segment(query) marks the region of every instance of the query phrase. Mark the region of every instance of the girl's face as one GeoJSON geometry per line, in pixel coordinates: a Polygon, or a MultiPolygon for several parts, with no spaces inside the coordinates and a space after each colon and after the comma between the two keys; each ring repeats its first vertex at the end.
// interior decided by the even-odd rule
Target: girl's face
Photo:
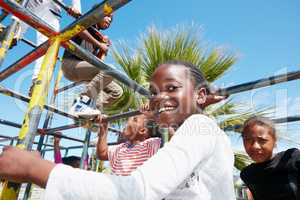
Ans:
{"type": "Polygon", "coordinates": [[[180,65],[161,65],[154,72],[150,81],[150,91],[151,95],[150,104],[150,109],[155,112],[155,119],[160,125],[177,127],[181,125],[187,117],[197,112],[197,103],[200,94],[201,98],[205,101],[205,90],[201,93],[195,92],[195,86],[193,82],[188,69],[184,66],[180,65]]]}
{"type": "Polygon", "coordinates": [[[271,133],[271,129],[265,126],[259,125],[253,125],[248,128],[244,134],[243,139],[244,146],[247,153],[256,163],[260,163],[271,159],[273,154],[273,149],[275,145],[276,141],[274,134],[271,133]]]}
{"type": "Polygon", "coordinates": [[[140,136],[139,132],[145,128],[145,119],[146,119],[145,115],[138,115],[136,116],[130,117],[127,122],[126,126],[122,135],[123,135],[123,137],[130,141],[136,140],[140,136]]]}
{"type": "Polygon", "coordinates": [[[110,27],[112,20],[112,15],[108,15],[104,17],[102,21],[97,24],[100,29],[104,30],[110,27]]]}

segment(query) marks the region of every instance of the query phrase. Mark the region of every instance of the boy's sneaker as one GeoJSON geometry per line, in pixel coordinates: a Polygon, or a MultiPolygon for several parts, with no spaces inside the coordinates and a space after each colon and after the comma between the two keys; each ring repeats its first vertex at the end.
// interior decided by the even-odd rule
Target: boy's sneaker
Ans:
{"type": "Polygon", "coordinates": [[[82,117],[88,119],[92,119],[98,116],[99,115],[101,115],[101,112],[98,110],[94,109],[91,107],[92,101],[92,99],[85,95],[81,95],[81,96],[75,99],[73,104],[70,110],[70,114],[74,115],[78,117],[82,117]]]}

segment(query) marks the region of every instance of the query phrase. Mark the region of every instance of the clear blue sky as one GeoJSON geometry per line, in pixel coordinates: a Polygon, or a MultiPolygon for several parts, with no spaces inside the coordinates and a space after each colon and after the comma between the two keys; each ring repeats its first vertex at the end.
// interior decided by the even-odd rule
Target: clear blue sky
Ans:
{"type": "MultiPolygon", "coordinates": [[[[149,26],[154,25],[161,29],[173,28],[177,25],[189,25],[193,23],[200,26],[202,30],[201,39],[211,47],[224,47],[239,55],[239,60],[225,76],[215,83],[219,86],[228,86],[246,82],[281,73],[300,70],[300,61],[299,57],[300,47],[300,11],[300,2],[296,0],[283,1],[279,0],[270,0],[260,1],[256,0],[248,1],[233,0],[221,1],[213,0],[209,1],[189,0],[184,1],[174,0],[137,0],[116,11],[112,27],[105,33],[114,41],[125,40],[135,44],[136,40],[149,26]]],[[[261,107],[266,106],[275,106],[275,113],[273,117],[280,117],[298,114],[300,110],[300,97],[298,93],[300,80],[277,86],[239,94],[234,96],[235,100],[251,106],[261,107]]],[[[25,108],[20,109],[19,101],[15,101],[0,94],[1,109],[0,118],[22,123],[25,108]]],[[[32,64],[30,66],[1,83],[3,85],[12,89],[16,89],[25,94],[29,86],[32,64]]],[[[32,48],[22,44],[10,51],[1,69],[7,66],[32,48]]],[[[296,122],[285,127],[284,131],[296,138],[299,128],[296,122]]],[[[19,130],[0,125],[1,134],[17,135],[19,130]]],[[[99,1],[83,1],[83,13],[99,1]]],[[[62,28],[71,22],[71,18],[64,15],[62,23],[62,28]]],[[[54,125],[62,125],[67,122],[61,118],[56,116],[54,125]]],[[[72,134],[79,138],[83,138],[83,132],[74,131],[66,134],[72,134]]],[[[235,148],[240,148],[239,138],[232,137],[235,148]]],[[[34,41],[34,31],[27,31],[26,37],[34,41]]],[[[70,0],[64,2],[70,4],[70,0]]],[[[114,62],[110,58],[108,62],[114,62]]],[[[287,148],[284,144],[281,148],[287,148]]]]}

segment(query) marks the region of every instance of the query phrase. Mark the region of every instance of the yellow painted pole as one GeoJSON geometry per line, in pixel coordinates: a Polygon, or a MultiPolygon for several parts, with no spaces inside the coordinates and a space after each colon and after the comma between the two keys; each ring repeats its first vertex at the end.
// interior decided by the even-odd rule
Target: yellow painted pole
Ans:
{"type": "MultiPolygon", "coordinates": [[[[34,86],[32,98],[30,100],[27,112],[24,119],[22,126],[20,130],[18,138],[17,147],[23,149],[31,150],[35,134],[36,134],[39,122],[45,102],[47,95],[49,86],[57,59],[57,56],[60,45],[61,40],[58,36],[57,38],[51,39],[51,45],[48,50],[45,56],[38,76],[36,85],[34,86]]],[[[0,200],[17,200],[21,184],[6,181],[3,187],[0,200]]]]}

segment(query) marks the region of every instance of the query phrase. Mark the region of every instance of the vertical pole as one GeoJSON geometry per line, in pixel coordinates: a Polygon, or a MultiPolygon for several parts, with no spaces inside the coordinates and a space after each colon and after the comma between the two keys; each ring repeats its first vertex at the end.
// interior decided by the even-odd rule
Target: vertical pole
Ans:
{"type": "Polygon", "coordinates": [[[86,166],[85,165],[87,160],[88,152],[89,145],[90,141],[91,132],[88,128],[86,131],[86,133],[83,148],[81,159],[80,164],[80,169],[85,169],[86,166]]]}
{"type": "MultiPolygon", "coordinates": [[[[50,100],[50,105],[54,105],[56,99],[57,93],[55,92],[58,88],[59,83],[62,77],[62,70],[60,69],[58,73],[56,81],[55,80],[54,90],[53,90],[54,92],[50,100]]],[[[47,111],[46,117],[43,125],[43,129],[45,129],[49,127],[50,125],[51,119],[53,115],[53,112],[51,111],[47,111]]],[[[23,200],[28,200],[28,197],[29,199],[31,193],[30,193],[32,185],[31,183],[28,183],[26,186],[25,192],[24,193],[23,200]]],[[[37,147],[37,151],[41,152],[42,147],[43,147],[45,135],[40,135],[39,141],[37,147]]]]}
{"type": "MultiPolygon", "coordinates": [[[[11,23],[7,31],[4,36],[3,40],[1,41],[0,54],[0,66],[1,66],[4,60],[4,58],[13,40],[14,36],[16,32],[20,26],[20,20],[16,18],[13,18],[11,23]]],[[[28,0],[23,0],[21,5],[24,6],[27,4],[28,0]]]]}
{"type": "Polygon", "coordinates": [[[161,146],[164,146],[166,142],[167,143],[169,140],[169,129],[164,127],[165,128],[161,128],[160,127],[159,132],[161,135],[161,146]]]}
{"type": "MultiPolygon", "coordinates": [[[[21,128],[19,134],[17,144],[18,148],[30,150],[32,147],[34,137],[37,131],[38,126],[47,95],[48,89],[52,76],[56,62],[56,60],[60,44],[60,38],[58,37],[51,40],[51,45],[48,50],[43,61],[40,71],[38,76],[36,85],[34,86],[32,98],[30,100],[27,113],[26,114],[21,128]]],[[[2,191],[0,200],[17,200],[21,184],[19,183],[15,183],[6,181],[2,191]]]]}

